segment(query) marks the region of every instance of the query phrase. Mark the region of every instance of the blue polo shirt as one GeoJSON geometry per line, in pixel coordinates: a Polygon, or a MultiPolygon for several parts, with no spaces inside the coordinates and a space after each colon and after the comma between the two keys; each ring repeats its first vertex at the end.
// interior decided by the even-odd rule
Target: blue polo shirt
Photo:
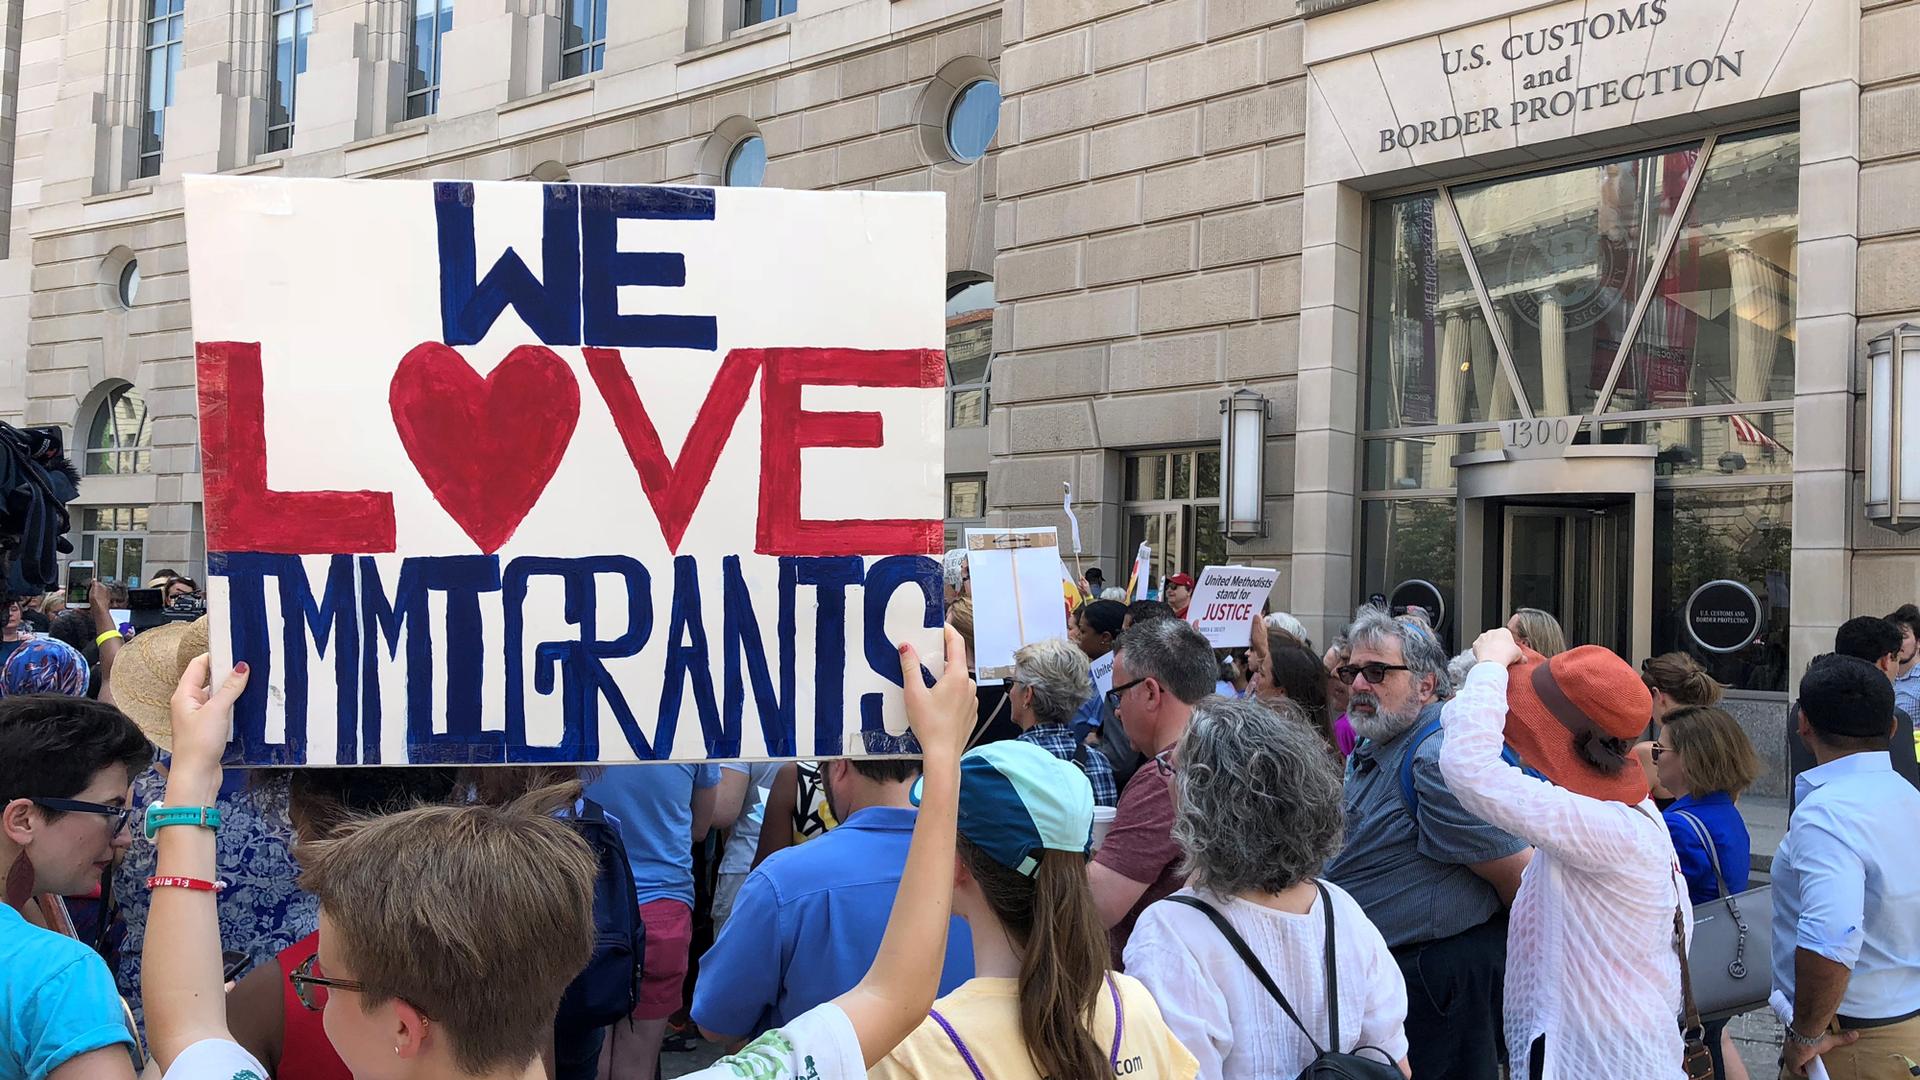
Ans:
{"type": "MultiPolygon", "coordinates": [[[[834,829],[801,845],[774,853],[745,879],[721,935],[701,959],[691,1016],[701,1027],[719,1034],[748,1037],[783,1024],[853,988],[865,975],[876,955],[900,882],[917,811],[908,808],[870,807],[855,812],[834,829]]],[[[951,921],[939,993],[945,995],[973,976],[971,941],[966,922],[956,917],[951,921]]]]}
{"type": "Polygon", "coordinates": [[[0,902],[0,1077],[41,1080],[76,1056],[107,1047],[134,1043],[105,961],[80,942],[31,925],[11,906],[0,902]]]}
{"type": "Polygon", "coordinates": [[[661,899],[675,899],[693,907],[692,836],[694,790],[714,787],[719,779],[717,766],[658,763],[612,766],[586,788],[586,795],[599,803],[616,822],[634,874],[638,904],[661,899]]]}
{"type": "Polygon", "coordinates": [[[1731,796],[1723,791],[1697,797],[1685,795],[1675,800],[1664,812],[1681,868],[1688,883],[1691,902],[1696,905],[1717,899],[1720,895],[1711,860],[1696,831],[1680,814],[1683,810],[1702,823],[1713,843],[1730,895],[1745,892],[1749,886],[1751,859],[1748,829],[1731,796]]]}

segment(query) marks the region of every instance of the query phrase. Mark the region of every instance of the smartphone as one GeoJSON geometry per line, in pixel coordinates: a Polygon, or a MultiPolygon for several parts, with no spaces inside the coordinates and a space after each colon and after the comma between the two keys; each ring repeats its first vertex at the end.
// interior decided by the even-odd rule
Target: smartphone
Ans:
{"type": "Polygon", "coordinates": [[[89,607],[89,590],[95,575],[95,562],[88,560],[75,560],[68,563],[68,574],[66,596],[68,608],[83,608],[89,607]]]}
{"type": "Polygon", "coordinates": [[[222,952],[223,978],[225,982],[234,982],[248,969],[250,958],[248,953],[231,950],[227,950],[222,952]]]}

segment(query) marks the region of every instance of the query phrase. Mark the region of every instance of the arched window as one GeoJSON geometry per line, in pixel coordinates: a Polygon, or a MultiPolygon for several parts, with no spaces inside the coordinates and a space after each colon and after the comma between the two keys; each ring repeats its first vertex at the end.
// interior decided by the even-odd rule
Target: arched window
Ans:
{"type": "Polygon", "coordinates": [[[89,427],[85,453],[85,473],[95,475],[109,475],[148,472],[150,467],[151,430],[146,406],[140,393],[130,385],[123,384],[109,391],[94,411],[89,427]]]}
{"type": "Polygon", "coordinates": [[[949,391],[948,423],[951,428],[981,427],[986,424],[987,418],[994,307],[994,287],[991,280],[976,280],[950,288],[946,309],[946,356],[949,391]]]}

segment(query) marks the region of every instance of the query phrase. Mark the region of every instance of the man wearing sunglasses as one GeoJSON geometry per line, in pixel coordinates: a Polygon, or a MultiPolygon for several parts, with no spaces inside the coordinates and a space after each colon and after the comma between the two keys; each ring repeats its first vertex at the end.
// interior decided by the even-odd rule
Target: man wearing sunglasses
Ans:
{"type": "Polygon", "coordinates": [[[1463,1080],[1494,1080],[1498,1073],[1507,923],[1505,916],[1531,852],[1527,844],[1466,811],[1447,786],[1439,768],[1441,708],[1451,693],[1447,654],[1434,631],[1418,616],[1393,617],[1381,607],[1364,607],[1349,630],[1350,656],[1334,675],[1351,686],[1348,716],[1359,741],[1349,762],[1345,786],[1346,844],[1324,875],[1352,895],[1384,937],[1407,981],[1409,1008],[1406,1023],[1413,1074],[1463,1080]]]}
{"type": "Polygon", "coordinates": [[[137,726],[115,708],[86,699],[49,695],[23,695],[0,700],[0,879],[6,882],[5,904],[0,904],[0,1076],[46,1080],[129,1080],[134,1074],[129,1050],[135,1044],[105,961],[82,943],[29,923],[23,912],[36,894],[81,895],[96,887],[115,856],[131,843],[131,778],[150,764],[153,749],[137,726]]]}

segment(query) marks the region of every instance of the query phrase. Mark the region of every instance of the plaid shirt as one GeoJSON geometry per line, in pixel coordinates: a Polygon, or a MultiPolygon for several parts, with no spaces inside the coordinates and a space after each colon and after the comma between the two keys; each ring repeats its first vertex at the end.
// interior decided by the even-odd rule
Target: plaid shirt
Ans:
{"type": "Polygon", "coordinates": [[[1082,769],[1091,784],[1096,805],[1110,807],[1117,806],[1118,791],[1111,765],[1104,754],[1095,749],[1078,746],[1073,732],[1067,725],[1056,723],[1041,723],[1022,733],[1019,740],[1038,746],[1061,760],[1074,763],[1082,769]]]}

